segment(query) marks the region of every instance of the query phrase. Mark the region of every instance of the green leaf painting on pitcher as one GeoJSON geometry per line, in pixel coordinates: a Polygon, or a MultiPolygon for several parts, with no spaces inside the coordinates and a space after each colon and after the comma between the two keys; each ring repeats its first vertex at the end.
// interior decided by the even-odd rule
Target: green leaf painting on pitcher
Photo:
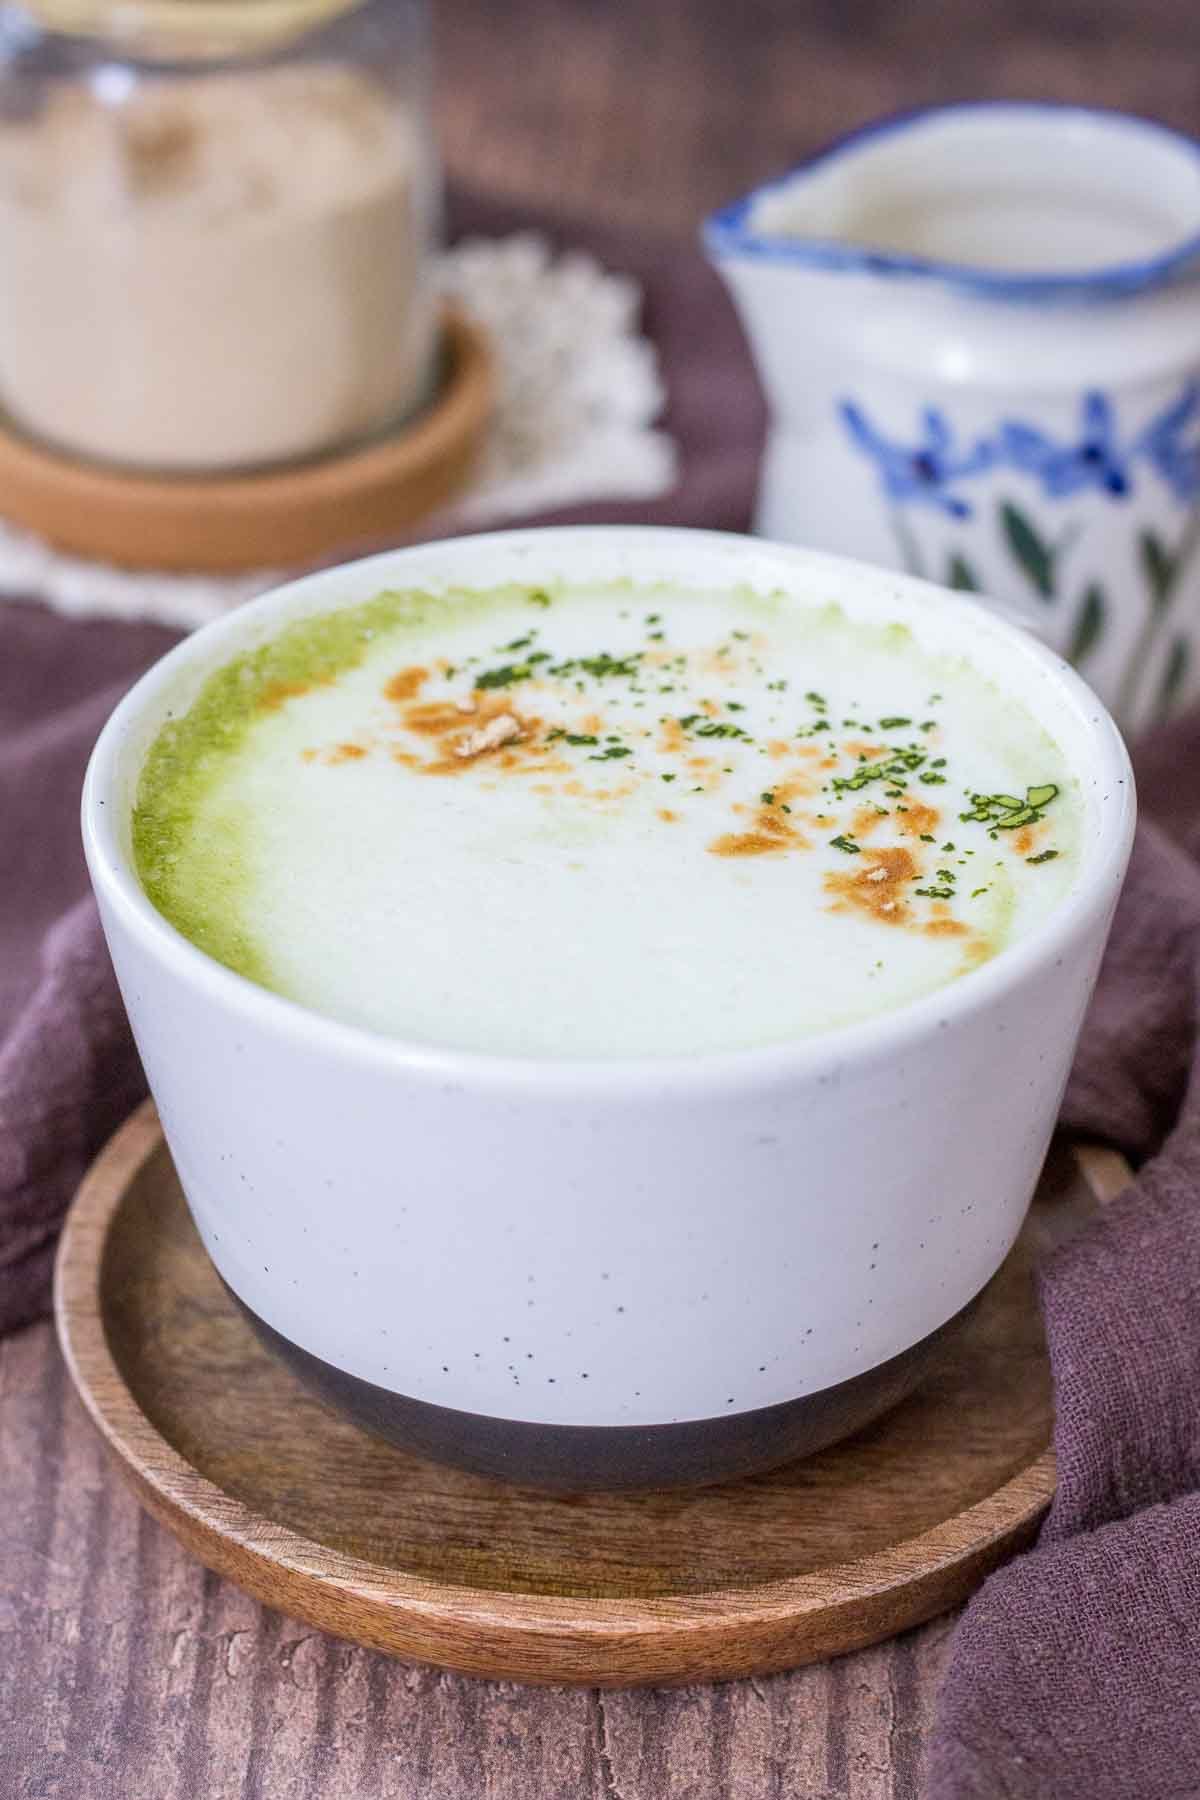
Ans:
{"type": "Polygon", "coordinates": [[[1000,503],[999,514],[1003,536],[1014,558],[1042,600],[1048,602],[1055,599],[1056,549],[1042,537],[1022,510],[1008,500],[1000,503]]]}
{"type": "Polygon", "coordinates": [[[1176,698],[1181,690],[1191,662],[1191,647],[1187,638],[1177,637],[1171,647],[1157,695],[1154,716],[1156,721],[1165,719],[1173,709],[1176,698]]]}
{"type": "MultiPolygon", "coordinates": [[[[1172,545],[1153,529],[1143,528],[1137,536],[1137,560],[1145,596],[1145,613],[1139,634],[1127,660],[1114,702],[1116,714],[1128,721],[1160,640],[1168,628],[1182,579],[1200,548],[1200,512],[1198,508],[1189,518],[1178,540],[1172,545]]],[[[1012,500],[1000,500],[996,512],[997,531],[1025,585],[1040,606],[1059,608],[1067,604],[1059,574],[1062,556],[1075,540],[1078,529],[1070,524],[1054,541],[1047,538],[1012,500]]],[[[1071,603],[1070,623],[1062,633],[1063,653],[1075,667],[1085,667],[1106,638],[1113,615],[1109,595],[1101,581],[1091,579],[1071,603]]],[[[1193,664],[1189,640],[1177,632],[1161,665],[1149,717],[1166,717],[1182,693],[1193,664]]],[[[964,551],[956,545],[946,552],[942,570],[943,583],[953,589],[979,593],[987,590],[964,551]]]]}
{"type": "MultiPolygon", "coordinates": [[[[1139,634],[1127,659],[1113,703],[1117,715],[1128,722],[1151,665],[1159,667],[1147,716],[1165,718],[1183,692],[1193,663],[1188,638],[1176,633],[1162,662],[1155,654],[1169,625],[1182,579],[1200,547],[1200,506],[1191,513],[1179,538],[1172,544],[1155,530],[1144,526],[1136,536],[1137,565],[1145,598],[1145,611],[1139,634]]],[[[1052,538],[1034,522],[1027,511],[1008,496],[995,502],[995,535],[1036,608],[1070,609],[1057,640],[1067,658],[1075,667],[1086,668],[1108,636],[1113,614],[1108,591],[1098,579],[1089,580],[1080,592],[1065,591],[1061,572],[1067,554],[1080,536],[1080,522],[1070,521],[1052,538]]],[[[889,515],[904,567],[917,576],[941,580],[951,590],[979,594],[988,591],[987,579],[981,579],[972,553],[953,543],[936,559],[923,549],[903,508],[893,505],[889,515]]]]}
{"type": "MultiPolygon", "coordinates": [[[[1119,716],[1129,717],[1144,674],[1159,640],[1168,623],[1182,577],[1200,545],[1200,508],[1192,513],[1176,545],[1170,549],[1153,529],[1143,529],[1138,538],[1139,561],[1145,580],[1149,601],[1137,639],[1127,662],[1115,702],[1119,716]]],[[[1156,699],[1155,716],[1164,716],[1181,690],[1190,662],[1187,640],[1178,636],[1169,651],[1156,699]]]]}
{"type": "Polygon", "coordinates": [[[1088,665],[1108,639],[1118,614],[1142,601],[1142,620],[1111,702],[1126,723],[1140,710],[1156,717],[1181,699],[1194,670],[1188,636],[1175,624],[1179,594],[1200,545],[1200,378],[1191,378],[1144,423],[1127,418],[1115,395],[1096,389],[1080,393],[1075,423],[1050,425],[1037,417],[1003,417],[983,426],[956,418],[949,407],[927,403],[908,427],[895,429],[860,400],[846,396],[837,406],[848,443],[874,470],[904,566],[959,591],[987,593],[994,583],[987,560],[977,574],[982,532],[1008,564],[1007,577],[996,571],[994,590],[1005,596],[1023,591],[1035,614],[1049,608],[1062,615],[1051,635],[1075,665],[1088,665]],[[1138,562],[1132,592],[1115,596],[1112,580],[1065,578],[1066,554],[1084,527],[1080,516],[1059,528],[1060,506],[1081,497],[1126,512],[1126,529],[1138,562]],[[1175,540],[1129,516],[1132,500],[1154,487],[1178,508],[1183,528],[1175,540]],[[951,541],[930,549],[919,541],[911,521],[922,514],[953,522],[951,541]]]}
{"type": "Polygon", "coordinates": [[[1154,532],[1147,529],[1141,532],[1139,538],[1139,555],[1141,566],[1146,577],[1153,607],[1158,608],[1166,604],[1177,573],[1177,559],[1168,552],[1154,532]]]}
{"type": "Polygon", "coordinates": [[[1103,637],[1107,618],[1107,604],[1104,592],[1099,583],[1093,582],[1086,588],[1074,620],[1071,637],[1066,650],[1067,659],[1076,667],[1082,666],[1103,637]]]}
{"type": "Polygon", "coordinates": [[[947,558],[945,581],[946,585],[953,590],[976,593],[981,592],[981,585],[972,566],[962,554],[956,551],[947,558]]]}

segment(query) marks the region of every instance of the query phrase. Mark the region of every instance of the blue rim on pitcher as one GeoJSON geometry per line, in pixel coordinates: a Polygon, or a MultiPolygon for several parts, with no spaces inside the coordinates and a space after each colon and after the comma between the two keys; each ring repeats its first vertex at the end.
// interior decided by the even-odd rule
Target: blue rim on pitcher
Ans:
{"type": "Polygon", "coordinates": [[[838,137],[780,177],[763,184],[710,214],[701,227],[705,248],[715,260],[737,257],[818,268],[825,271],[931,279],[984,298],[1021,303],[1052,303],[1116,299],[1162,287],[1188,273],[1200,259],[1200,142],[1169,126],[1115,109],[1055,102],[995,100],[912,109],[891,114],[838,137]],[[1087,270],[1020,271],[963,264],[848,242],[838,237],[778,234],[755,229],[750,221],[761,200],[807,181],[837,160],[875,140],[945,120],[968,118],[972,113],[989,117],[1026,115],[1145,135],[1190,162],[1196,185],[1196,230],[1162,253],[1087,270]]]}

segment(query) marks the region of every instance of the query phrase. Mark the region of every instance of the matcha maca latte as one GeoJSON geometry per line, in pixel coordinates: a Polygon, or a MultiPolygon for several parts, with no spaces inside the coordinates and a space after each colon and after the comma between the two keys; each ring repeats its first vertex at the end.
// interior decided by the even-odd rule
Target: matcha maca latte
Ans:
{"type": "Polygon", "coordinates": [[[200,948],[257,982],[332,1018],[417,1042],[549,1057],[667,1056],[771,1044],[889,1012],[985,963],[1044,919],[1072,882],[1081,827],[1077,784],[1056,741],[982,666],[923,648],[904,623],[853,620],[838,605],[778,592],[607,583],[428,592],[387,590],[347,608],[297,620],[216,670],[187,708],[159,731],[141,775],[132,830],[137,870],[154,905],[200,948]]]}

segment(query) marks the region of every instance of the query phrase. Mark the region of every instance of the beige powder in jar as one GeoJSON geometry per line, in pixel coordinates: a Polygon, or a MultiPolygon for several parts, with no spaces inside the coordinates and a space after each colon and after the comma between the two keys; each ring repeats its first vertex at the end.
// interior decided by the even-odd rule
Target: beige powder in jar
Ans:
{"type": "Polygon", "coordinates": [[[420,132],[367,78],[341,66],[314,65],[239,74],[143,81],[117,96],[81,86],[58,91],[36,117],[0,127],[0,402],[18,424],[55,445],[98,459],[167,470],[235,468],[300,458],[368,436],[421,405],[431,385],[435,327],[428,252],[431,177],[420,132]]]}

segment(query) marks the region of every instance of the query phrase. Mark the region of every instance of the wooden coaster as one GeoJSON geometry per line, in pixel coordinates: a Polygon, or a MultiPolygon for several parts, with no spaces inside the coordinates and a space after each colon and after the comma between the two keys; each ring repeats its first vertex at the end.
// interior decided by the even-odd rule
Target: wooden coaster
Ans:
{"type": "Polygon", "coordinates": [[[327,1631],[383,1651],[488,1677],[615,1686],[738,1677],[775,1671],[877,1642],[963,1600],[1001,1559],[1029,1542],[1053,1489],[1050,1380],[1030,1272],[1034,1250],[1067,1234],[1129,1176],[1111,1152],[1055,1149],[1023,1238],[977,1311],[948,1367],[892,1415],[849,1443],[766,1476],[697,1492],[638,1495],[542,1496],[432,1465],[377,1441],[327,1411],[263,1350],[226,1295],[194,1232],[152,1108],[144,1105],[115,1137],[82,1184],[58,1256],[56,1307],[61,1343],[81,1398],[143,1504],[204,1562],[267,1603],[327,1631]]]}
{"type": "Polygon", "coordinates": [[[154,476],[77,460],[27,438],[0,418],[0,514],[71,553],[131,568],[204,572],[295,567],[403,530],[448,500],[464,484],[492,410],[493,368],[486,335],[457,308],[447,307],[443,322],[443,383],[430,406],[396,434],[351,451],[263,472],[226,476],[154,476]]]}

